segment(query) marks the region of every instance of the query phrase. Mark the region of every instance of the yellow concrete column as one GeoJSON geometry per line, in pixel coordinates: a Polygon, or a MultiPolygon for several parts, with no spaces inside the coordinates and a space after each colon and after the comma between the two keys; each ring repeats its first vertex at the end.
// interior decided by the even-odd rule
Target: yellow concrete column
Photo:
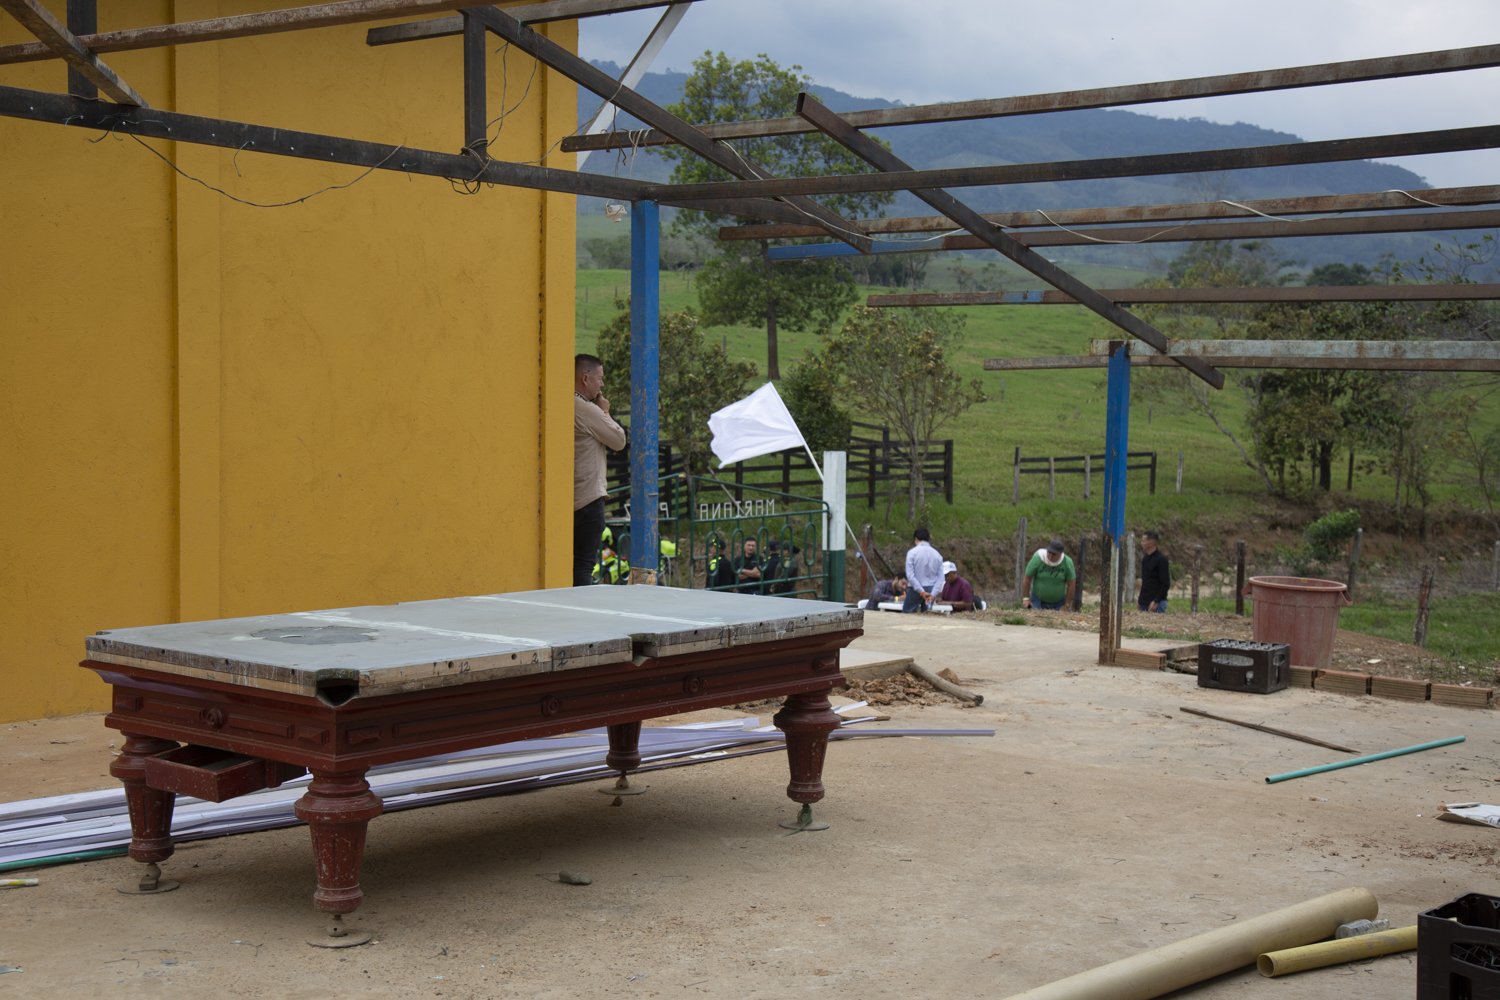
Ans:
{"type": "MultiPolygon", "coordinates": [[[[541,298],[541,382],[543,389],[539,400],[540,458],[543,471],[538,536],[544,586],[569,586],[571,579],[573,475],[572,413],[572,359],[575,349],[576,242],[575,238],[576,200],[575,196],[543,191],[539,238],[542,275],[539,291],[541,298]]],[[[576,86],[559,73],[546,73],[543,77],[544,95],[540,142],[545,151],[577,126],[576,86]]],[[[546,35],[570,51],[577,51],[577,21],[562,21],[545,25],[546,35]]],[[[543,161],[545,166],[570,169],[576,167],[576,155],[553,148],[543,161]]]]}
{"type": "MultiPolygon", "coordinates": [[[[174,173],[174,207],[176,395],[177,595],[177,615],[181,621],[221,617],[221,456],[222,424],[220,195],[178,173],[174,173]]],[[[219,51],[216,43],[172,47],[173,106],[180,111],[207,116],[220,115],[219,51]]],[[[181,171],[218,187],[222,152],[215,147],[190,143],[172,143],[170,154],[181,171]]],[[[218,16],[218,0],[175,0],[172,17],[177,22],[218,16]]]]}

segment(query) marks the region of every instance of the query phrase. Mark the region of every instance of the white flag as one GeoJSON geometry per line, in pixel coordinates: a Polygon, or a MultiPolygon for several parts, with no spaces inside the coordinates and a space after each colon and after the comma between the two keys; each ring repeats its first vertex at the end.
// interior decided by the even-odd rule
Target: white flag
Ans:
{"type": "Polygon", "coordinates": [[[710,446],[721,466],[795,447],[807,448],[804,438],[773,384],[768,382],[747,397],[715,412],[707,420],[713,436],[710,446]]]}

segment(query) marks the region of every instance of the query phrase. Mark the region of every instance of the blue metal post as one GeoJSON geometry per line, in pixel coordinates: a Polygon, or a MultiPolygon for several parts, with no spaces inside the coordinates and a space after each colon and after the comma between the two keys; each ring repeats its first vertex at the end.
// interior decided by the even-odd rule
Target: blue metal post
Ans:
{"type": "Polygon", "coordinates": [[[1100,663],[1112,663],[1120,644],[1125,584],[1123,577],[1125,561],[1124,550],[1130,378],[1130,355],[1128,342],[1113,342],[1109,348],[1104,480],[1103,545],[1100,562],[1105,569],[1101,585],[1100,663]]]}
{"type": "Polygon", "coordinates": [[[659,205],[653,201],[636,201],[631,208],[631,368],[630,431],[631,477],[630,561],[632,582],[654,583],[659,563],[658,505],[659,377],[659,205]]]}
{"type": "Polygon", "coordinates": [[[1128,345],[1123,342],[1111,343],[1108,370],[1104,488],[1105,496],[1103,530],[1106,538],[1120,539],[1125,534],[1126,469],[1127,463],[1130,380],[1130,357],[1128,345]]]}

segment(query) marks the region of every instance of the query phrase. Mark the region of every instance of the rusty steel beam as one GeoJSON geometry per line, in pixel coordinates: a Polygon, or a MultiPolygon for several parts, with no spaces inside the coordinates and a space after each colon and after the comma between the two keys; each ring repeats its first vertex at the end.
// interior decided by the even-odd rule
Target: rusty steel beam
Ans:
{"type": "MultiPolygon", "coordinates": [[[[762,169],[748,163],[735,152],[703,136],[698,129],[615,80],[568,50],[522,25],[517,20],[498,10],[482,7],[469,9],[469,14],[495,34],[599,96],[612,101],[620,109],[653,126],[671,132],[688,149],[737,177],[764,176],[762,169]]],[[[810,199],[797,196],[785,196],[787,203],[821,226],[829,234],[863,252],[869,252],[871,245],[869,237],[826,207],[810,199]]],[[[673,185],[665,188],[657,187],[653,201],[673,197],[673,185]]],[[[764,183],[760,181],[740,181],[739,183],[764,183]]]]}
{"type": "MultiPolygon", "coordinates": [[[[912,187],[911,192],[936,210],[953,219],[1001,253],[1051,285],[1072,294],[1079,302],[1135,337],[1162,351],[1170,345],[1166,337],[1146,322],[1110,302],[1083,282],[986,222],[973,210],[946,192],[935,188],[912,187]]],[[[890,150],[862,132],[848,125],[809,94],[803,93],[798,96],[797,113],[825,134],[880,170],[909,172],[910,168],[890,150]]],[[[1175,358],[1177,362],[1216,388],[1223,387],[1223,375],[1210,366],[1192,358],[1175,358]]]]}
{"type": "Polygon", "coordinates": [[[48,10],[35,0],[0,0],[0,6],[36,37],[52,55],[66,60],[71,69],[118,104],[143,108],[149,106],[145,99],[119,77],[107,66],[75,35],[48,10]]]}
{"type": "MultiPolygon", "coordinates": [[[[1469,341],[1206,341],[1174,341],[1171,355],[1131,352],[1130,363],[1134,366],[1170,367],[1179,357],[1194,357],[1224,368],[1314,369],[1319,370],[1500,372],[1500,343],[1469,341]]],[[[986,359],[981,367],[987,371],[1083,368],[1104,368],[1109,362],[1107,341],[1092,341],[1089,355],[986,359]]]]}
{"type": "MultiPolygon", "coordinates": [[[[1239,240],[1485,229],[1500,227],[1500,209],[1371,216],[1344,216],[1307,220],[1264,220],[1186,224],[1161,229],[1145,226],[1012,232],[1012,237],[1027,247],[1053,247],[1098,244],[1135,245],[1224,240],[1239,240]]],[[[874,243],[875,252],[934,252],[982,249],[989,245],[981,238],[968,235],[953,235],[911,241],[885,240],[874,243]]],[[[824,256],[843,248],[829,243],[775,247],[770,256],[780,261],[824,256]]]]}
{"type": "MultiPolygon", "coordinates": [[[[1104,207],[984,213],[984,220],[1008,229],[1033,227],[1082,226],[1130,222],[1185,221],[1389,210],[1412,210],[1500,203],[1500,185],[1420,189],[1410,193],[1395,191],[1250,200],[1104,207]]],[[[941,216],[891,217],[856,220],[870,234],[941,232],[955,228],[953,221],[941,216]]],[[[819,228],[802,224],[771,224],[720,227],[718,238],[726,241],[816,237],[823,233],[819,228]]]]}
{"type": "MultiPolygon", "coordinates": [[[[1098,293],[1118,305],[1162,304],[1293,303],[1406,301],[1481,301],[1500,300],[1500,284],[1463,283],[1457,284],[1160,288],[1097,289],[1098,293]]],[[[981,305],[1076,305],[1078,301],[1066,293],[1052,290],[1023,290],[944,293],[927,292],[868,295],[866,305],[883,308],[976,306],[981,305]]]]}
{"type": "MultiPolygon", "coordinates": [[[[1161,82],[1012,97],[849,112],[842,115],[849,124],[859,129],[1035,114],[1067,110],[1123,106],[1375,80],[1500,66],[1500,44],[1466,48],[1161,82]]],[[[798,118],[704,125],[705,132],[715,138],[734,139],[805,133],[813,130],[798,118]]],[[[671,144],[671,137],[653,132],[579,137],[564,141],[564,152],[671,144]]]]}
{"type": "MultiPolygon", "coordinates": [[[[472,6],[475,0],[341,0],[334,2],[120,30],[80,36],[79,41],[95,54],[239,38],[315,28],[339,26],[413,15],[451,11],[472,6]]],[[[671,0],[639,1],[622,6],[609,0],[551,0],[511,9],[510,14],[526,23],[575,18],[625,9],[667,5],[671,0]]],[[[19,43],[0,47],[0,65],[44,60],[57,57],[57,53],[42,43],[19,43]]]]}
{"type": "MultiPolygon", "coordinates": [[[[519,7],[506,8],[506,12],[527,24],[556,20],[571,19],[660,7],[693,0],[551,0],[551,2],[537,3],[525,8],[519,7]]],[[[463,22],[461,14],[369,29],[365,43],[370,46],[387,45],[462,34],[463,22]]],[[[468,2],[457,6],[473,6],[473,0],[468,2]]]]}
{"type": "MultiPolygon", "coordinates": [[[[1335,340],[1183,340],[1172,342],[1170,355],[1254,359],[1272,358],[1368,362],[1375,364],[1387,362],[1478,363],[1488,365],[1500,364],[1500,342],[1489,341],[1335,340]]],[[[1108,341],[1095,339],[1090,342],[1088,354],[1108,357],[1108,341]]],[[[1140,356],[1154,356],[1151,348],[1142,347],[1140,356]]]]}
{"type": "Polygon", "coordinates": [[[652,197],[692,200],[714,198],[775,197],[909,190],[913,187],[956,187],[1018,184],[1123,177],[1152,176],[1393,157],[1500,147],[1500,126],[1492,125],[1455,129],[1252,147],[1052,162],[922,170],[910,169],[886,173],[789,178],[766,181],[735,181],[655,186],[652,197]]]}

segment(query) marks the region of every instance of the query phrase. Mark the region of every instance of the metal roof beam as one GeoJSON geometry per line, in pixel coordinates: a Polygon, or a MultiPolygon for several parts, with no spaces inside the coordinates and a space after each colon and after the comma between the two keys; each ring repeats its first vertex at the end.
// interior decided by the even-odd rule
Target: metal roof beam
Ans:
{"type": "MultiPolygon", "coordinates": [[[[471,8],[469,12],[492,32],[601,97],[610,100],[622,110],[653,126],[670,132],[687,148],[734,176],[763,176],[765,172],[746,161],[735,152],[703,136],[698,129],[616,81],[567,49],[527,28],[505,13],[491,8],[471,8]]],[[[870,238],[835,213],[811,199],[792,195],[785,200],[836,238],[866,253],[870,245],[870,238]]],[[[650,199],[661,201],[674,197],[675,186],[654,186],[650,199]]],[[[759,180],[735,183],[766,183],[759,180]]]]}
{"type": "MultiPolygon", "coordinates": [[[[473,0],[341,0],[334,2],[113,31],[80,36],[78,41],[94,53],[138,50],[172,45],[240,38],[314,28],[339,26],[413,15],[450,11],[473,6],[473,0]]],[[[566,19],[664,5],[672,0],[552,0],[511,8],[509,14],[525,23],[566,19]]],[[[40,42],[0,46],[0,65],[56,58],[58,53],[40,42]]]]}
{"type": "MultiPolygon", "coordinates": [[[[1080,226],[1114,223],[1245,218],[1387,210],[1421,210],[1500,203],[1500,185],[1421,189],[1414,193],[1391,191],[1234,201],[1226,200],[1206,202],[984,213],[984,220],[1009,229],[1033,227],[1080,226]]],[[[727,241],[817,237],[822,230],[805,224],[764,224],[720,227],[718,238],[727,241]]],[[[891,217],[856,220],[870,234],[941,232],[955,228],[953,221],[941,216],[891,217]]]]}
{"type": "MultiPolygon", "coordinates": [[[[1260,71],[1182,79],[1172,81],[1011,97],[848,112],[841,115],[849,124],[860,129],[901,125],[959,121],[1105,107],[1123,106],[1375,80],[1500,66],[1500,44],[1477,47],[1260,71]]],[[[707,135],[717,138],[744,138],[805,133],[813,130],[798,117],[703,126],[707,135]]],[[[564,152],[671,144],[670,137],[654,132],[575,138],[564,142],[564,152]]]]}
{"type": "Polygon", "coordinates": [[[718,182],[655,186],[651,197],[690,200],[715,198],[807,196],[934,188],[1016,184],[1123,177],[1153,176],[1392,157],[1493,148],[1500,145],[1500,125],[1253,147],[1052,162],[922,170],[910,169],[872,174],[817,176],[767,180],[718,182]]]}
{"type": "Polygon", "coordinates": [[[480,161],[468,156],[191,115],[157,109],[148,110],[11,87],[0,87],[0,115],[73,127],[272,154],[458,180],[629,200],[640,198],[645,185],[637,181],[493,160],[480,161]]]}
{"type": "Polygon", "coordinates": [[[89,48],[49,11],[35,0],[0,0],[0,5],[25,28],[38,38],[51,54],[64,59],[72,69],[118,104],[139,107],[149,107],[145,99],[107,67],[89,48]]]}
{"type": "MultiPolygon", "coordinates": [[[[695,0],[550,0],[527,7],[508,7],[505,12],[526,24],[540,23],[555,20],[572,19],[667,6],[695,0]]],[[[365,43],[371,47],[463,34],[463,20],[461,14],[369,29],[365,43]]],[[[473,0],[469,0],[454,7],[473,6],[473,0]]]]}
{"type": "MultiPolygon", "coordinates": [[[[946,192],[935,188],[911,187],[912,193],[938,211],[957,222],[1001,253],[1050,284],[1073,295],[1079,302],[1138,339],[1164,350],[1170,345],[1165,336],[1141,319],[1115,305],[1084,283],[983,220],[979,214],[946,192]]],[[[909,172],[910,168],[883,145],[843,121],[809,94],[803,93],[798,96],[797,113],[821,131],[880,170],[909,172]]],[[[1223,375],[1210,366],[1192,358],[1175,358],[1177,362],[1217,389],[1223,386],[1223,375]]]]}
{"type": "MultiPolygon", "coordinates": [[[[1162,304],[1291,303],[1416,301],[1479,301],[1500,300],[1500,284],[1463,283],[1459,284],[1411,284],[1389,285],[1150,288],[1097,289],[1098,293],[1118,305],[1162,304]]],[[[866,304],[872,307],[944,307],[994,305],[1076,305],[1078,300],[1064,292],[1036,289],[1032,290],[941,293],[925,292],[868,295],[866,304]]]]}
{"type": "MultiPolygon", "coordinates": [[[[1500,209],[1416,214],[1336,217],[1304,220],[1266,220],[1186,224],[1159,229],[1152,226],[1104,227],[1076,230],[1061,228],[1045,231],[1032,230],[1010,233],[1020,244],[1031,247],[1098,245],[1132,246],[1201,241],[1267,239],[1500,228],[1500,209]]],[[[953,235],[935,238],[873,241],[872,253],[936,252],[981,249],[988,245],[980,238],[969,235],[953,235]]],[[[845,255],[848,249],[841,244],[819,243],[775,246],[767,250],[767,258],[776,261],[811,259],[845,255]]]]}
{"type": "MultiPolygon", "coordinates": [[[[1221,367],[1369,371],[1415,371],[1500,372],[1500,343],[1472,341],[1290,341],[1181,340],[1173,343],[1171,356],[1131,350],[1130,361],[1133,366],[1170,366],[1183,357],[1193,357],[1221,367]]],[[[989,359],[983,362],[983,370],[994,371],[1107,367],[1109,341],[1094,340],[1090,345],[1090,355],[989,359]]]]}

